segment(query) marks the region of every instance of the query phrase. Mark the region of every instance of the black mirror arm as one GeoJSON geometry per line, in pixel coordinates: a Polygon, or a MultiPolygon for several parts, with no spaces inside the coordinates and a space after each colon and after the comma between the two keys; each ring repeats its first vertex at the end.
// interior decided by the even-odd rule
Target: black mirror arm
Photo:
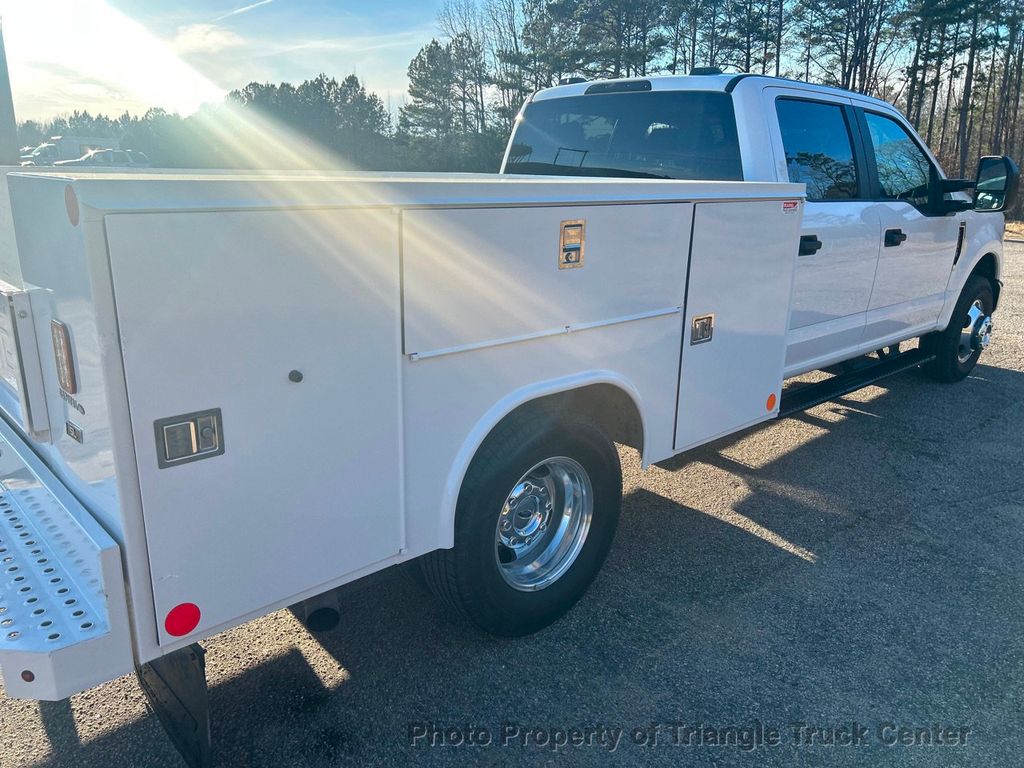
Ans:
{"type": "Polygon", "coordinates": [[[957,213],[973,209],[975,204],[971,201],[959,200],[941,200],[938,204],[937,211],[938,215],[947,215],[953,213],[957,213]]]}
{"type": "Polygon", "coordinates": [[[941,179],[940,186],[943,193],[962,191],[976,187],[976,180],[968,179],[941,179]]]}
{"type": "Polygon", "coordinates": [[[946,193],[960,191],[975,186],[975,182],[967,179],[945,179],[940,176],[936,167],[931,165],[927,193],[928,205],[927,209],[931,215],[943,216],[968,210],[974,207],[973,202],[953,199],[948,200],[944,197],[946,193]]]}

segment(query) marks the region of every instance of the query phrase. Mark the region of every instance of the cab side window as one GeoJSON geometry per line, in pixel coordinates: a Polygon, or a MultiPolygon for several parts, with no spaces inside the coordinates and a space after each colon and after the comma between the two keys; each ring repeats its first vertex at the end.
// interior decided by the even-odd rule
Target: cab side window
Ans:
{"type": "Polygon", "coordinates": [[[858,197],[859,183],[851,135],[841,104],[781,98],[775,102],[786,158],[789,181],[806,184],[808,200],[817,201],[852,199],[858,197]]]}
{"type": "Polygon", "coordinates": [[[928,188],[931,164],[928,158],[902,125],[890,118],[876,113],[865,112],[864,116],[874,151],[881,197],[896,200],[904,200],[917,207],[924,207],[928,201],[928,188]]]}

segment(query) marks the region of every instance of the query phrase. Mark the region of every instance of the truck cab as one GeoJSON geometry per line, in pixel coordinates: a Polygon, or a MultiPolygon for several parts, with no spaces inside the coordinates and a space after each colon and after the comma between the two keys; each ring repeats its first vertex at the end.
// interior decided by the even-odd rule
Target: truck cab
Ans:
{"type": "Polygon", "coordinates": [[[976,183],[948,179],[934,156],[901,113],[885,101],[834,88],[764,76],[712,74],[573,83],[536,92],[521,111],[503,163],[502,173],[796,182],[805,184],[807,193],[788,333],[785,374],[790,377],[923,337],[932,345],[952,325],[964,323],[961,334],[947,344],[950,360],[943,360],[945,378],[963,378],[992,334],[991,316],[999,297],[1005,198],[1015,187],[1016,168],[1008,158],[983,158],[978,176],[1004,179],[994,204],[982,191],[976,203],[966,191],[976,183]],[[960,302],[973,276],[985,279],[988,291],[960,302]]]}

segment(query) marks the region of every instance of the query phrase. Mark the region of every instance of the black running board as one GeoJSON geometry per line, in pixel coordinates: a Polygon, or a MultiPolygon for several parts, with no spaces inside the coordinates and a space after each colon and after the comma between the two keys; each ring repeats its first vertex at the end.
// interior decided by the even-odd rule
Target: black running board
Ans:
{"type": "Polygon", "coordinates": [[[918,349],[914,349],[818,383],[793,387],[791,392],[783,392],[780,407],[779,417],[783,418],[873,384],[880,380],[918,367],[933,360],[936,356],[918,349]]]}

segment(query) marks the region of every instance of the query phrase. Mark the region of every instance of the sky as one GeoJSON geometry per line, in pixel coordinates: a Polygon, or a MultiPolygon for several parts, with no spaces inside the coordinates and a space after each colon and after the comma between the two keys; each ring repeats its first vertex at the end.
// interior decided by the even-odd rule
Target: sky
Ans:
{"type": "Polygon", "coordinates": [[[127,111],[140,114],[153,106],[188,115],[205,102],[221,100],[225,92],[252,82],[298,82],[324,72],[339,79],[353,72],[393,110],[400,106],[407,90],[406,68],[421,46],[438,34],[436,19],[441,0],[57,0],[0,0],[0,11],[17,118],[41,120],[78,109],[117,115],[127,111]]]}

